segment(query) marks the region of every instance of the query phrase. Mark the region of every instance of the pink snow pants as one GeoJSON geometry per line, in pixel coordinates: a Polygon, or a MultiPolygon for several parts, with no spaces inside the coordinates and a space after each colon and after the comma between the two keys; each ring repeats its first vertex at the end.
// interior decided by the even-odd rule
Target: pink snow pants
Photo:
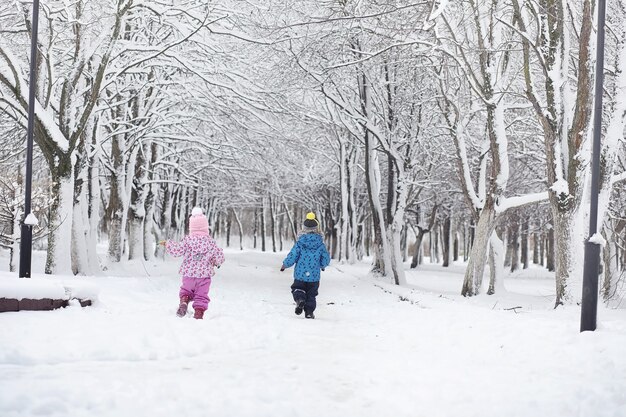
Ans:
{"type": "Polygon", "coordinates": [[[211,278],[203,278],[183,277],[183,279],[179,294],[180,297],[187,296],[191,300],[193,300],[192,308],[206,310],[210,299],[208,295],[211,282],[211,278]]]}

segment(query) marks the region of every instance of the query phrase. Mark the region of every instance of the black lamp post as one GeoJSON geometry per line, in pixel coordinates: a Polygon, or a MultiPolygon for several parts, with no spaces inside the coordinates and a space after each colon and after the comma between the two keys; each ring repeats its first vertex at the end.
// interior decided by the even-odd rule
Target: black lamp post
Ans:
{"type": "Polygon", "coordinates": [[[25,192],[24,215],[21,225],[20,257],[19,278],[31,278],[32,240],[32,227],[37,223],[36,219],[31,213],[32,162],[34,126],[34,116],[36,84],[37,39],[38,31],[39,0],[33,0],[31,40],[31,58],[30,63],[29,86],[28,118],[27,125],[26,173],[25,174],[25,192]]]}
{"type": "Polygon", "coordinates": [[[591,241],[589,239],[596,237],[598,217],[598,201],[600,174],[600,163],[602,120],[603,84],[605,23],[606,0],[598,0],[598,16],[596,62],[595,97],[593,134],[591,192],[589,227],[589,238],[585,243],[584,267],[583,276],[583,287],[581,305],[581,318],[580,331],[594,331],[596,327],[598,294],[598,284],[600,253],[601,246],[597,240],[591,241]]]}

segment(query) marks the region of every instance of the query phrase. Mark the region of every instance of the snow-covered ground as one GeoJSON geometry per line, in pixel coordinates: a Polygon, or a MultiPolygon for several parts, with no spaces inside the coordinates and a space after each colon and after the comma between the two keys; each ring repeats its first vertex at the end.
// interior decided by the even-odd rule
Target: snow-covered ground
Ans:
{"type": "MultiPolygon", "coordinates": [[[[55,277],[62,281],[83,280],[99,290],[99,301],[92,307],[73,306],[49,312],[0,313],[0,416],[116,416],[221,416],[410,417],[465,416],[496,417],[533,416],[626,416],[626,311],[600,308],[598,332],[578,333],[580,308],[573,306],[552,310],[553,282],[538,268],[507,277],[508,293],[467,299],[459,296],[463,268],[426,265],[408,273],[409,286],[402,289],[367,276],[368,264],[338,265],[333,263],[322,276],[316,321],[294,315],[289,290],[292,270],[278,272],[284,254],[227,251],[227,262],[218,272],[211,289],[211,302],[204,321],[175,317],[179,280],[176,260],[131,263],[107,272],[107,276],[85,278],[55,277]]],[[[10,280],[15,274],[1,273],[0,280],[10,280]]]]}

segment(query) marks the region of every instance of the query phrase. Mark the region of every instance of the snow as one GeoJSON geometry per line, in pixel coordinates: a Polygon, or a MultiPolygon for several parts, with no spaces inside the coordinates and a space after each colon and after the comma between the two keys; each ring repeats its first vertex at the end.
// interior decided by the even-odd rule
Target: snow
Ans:
{"type": "Polygon", "coordinates": [[[31,278],[18,278],[15,273],[0,272],[0,298],[10,298],[20,300],[24,298],[35,299],[42,299],[47,298],[65,300],[70,298],[89,299],[93,301],[97,300],[98,290],[97,285],[85,281],[73,276],[56,276],[52,277],[48,276],[38,276],[31,278]]]}
{"type": "Polygon", "coordinates": [[[565,195],[569,195],[569,186],[567,182],[567,181],[562,178],[559,178],[554,182],[550,188],[550,189],[554,191],[557,196],[562,194],[565,195]]]}
{"type": "Polygon", "coordinates": [[[448,3],[448,0],[441,0],[437,6],[437,8],[433,11],[431,13],[427,20],[428,21],[434,20],[438,18],[444,11],[448,3]]]}
{"type": "Polygon", "coordinates": [[[496,213],[502,213],[508,209],[522,206],[542,201],[548,200],[549,197],[548,192],[539,192],[537,193],[532,193],[520,196],[504,197],[500,198],[496,207],[496,213]]]}
{"type": "Polygon", "coordinates": [[[43,108],[39,101],[40,100],[35,100],[35,112],[39,121],[47,132],[50,137],[62,152],[67,152],[70,146],[68,139],[64,135],[57,124],[56,124],[53,112],[51,108],[43,108]]]}
{"type": "Polygon", "coordinates": [[[74,303],[67,308],[48,312],[0,313],[0,415],[4,417],[29,416],[255,416],[482,416],[626,416],[626,356],[622,354],[626,339],[626,311],[600,308],[599,331],[578,333],[580,308],[573,306],[553,310],[554,281],[544,269],[534,268],[508,276],[504,283],[507,291],[496,296],[460,297],[463,264],[446,268],[429,264],[407,271],[408,285],[401,288],[368,276],[368,263],[333,264],[323,273],[315,321],[294,315],[289,290],[291,274],[278,271],[284,254],[226,250],[227,261],[215,276],[210,295],[212,300],[204,321],[175,317],[179,279],[176,272],[179,263],[171,259],[113,265],[105,277],[74,278],[100,288],[97,304],[83,309],[74,303]]]}
{"type": "Polygon", "coordinates": [[[595,233],[590,237],[588,241],[591,243],[593,243],[602,246],[606,246],[606,241],[600,233],[595,233]]]}
{"type": "Polygon", "coordinates": [[[34,214],[33,213],[29,213],[26,217],[24,221],[24,224],[34,226],[39,224],[38,220],[34,214]]]}
{"type": "Polygon", "coordinates": [[[20,300],[24,298],[35,299],[42,299],[46,298],[63,300],[67,298],[64,288],[57,282],[52,282],[47,280],[27,278],[18,278],[14,276],[9,277],[3,276],[0,280],[0,298],[7,298],[20,300]]]}

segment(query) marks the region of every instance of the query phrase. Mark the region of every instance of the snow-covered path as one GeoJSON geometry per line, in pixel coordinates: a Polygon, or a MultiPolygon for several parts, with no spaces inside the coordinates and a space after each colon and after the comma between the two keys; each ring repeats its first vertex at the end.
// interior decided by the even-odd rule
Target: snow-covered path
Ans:
{"type": "Polygon", "coordinates": [[[492,307],[494,298],[484,302],[398,288],[365,277],[366,265],[330,267],[323,275],[315,321],[294,315],[289,292],[292,271],[278,272],[283,255],[230,252],[211,289],[212,301],[204,321],[174,317],[179,282],[175,262],[156,261],[153,265],[145,265],[151,276],[85,278],[100,287],[99,304],[89,308],[72,307],[52,312],[3,313],[0,318],[0,416],[234,416],[316,416],[431,416],[626,416],[626,317],[623,311],[603,311],[600,331],[580,335],[577,330],[579,310],[572,307],[556,311],[546,308],[517,312],[492,307]]]}

